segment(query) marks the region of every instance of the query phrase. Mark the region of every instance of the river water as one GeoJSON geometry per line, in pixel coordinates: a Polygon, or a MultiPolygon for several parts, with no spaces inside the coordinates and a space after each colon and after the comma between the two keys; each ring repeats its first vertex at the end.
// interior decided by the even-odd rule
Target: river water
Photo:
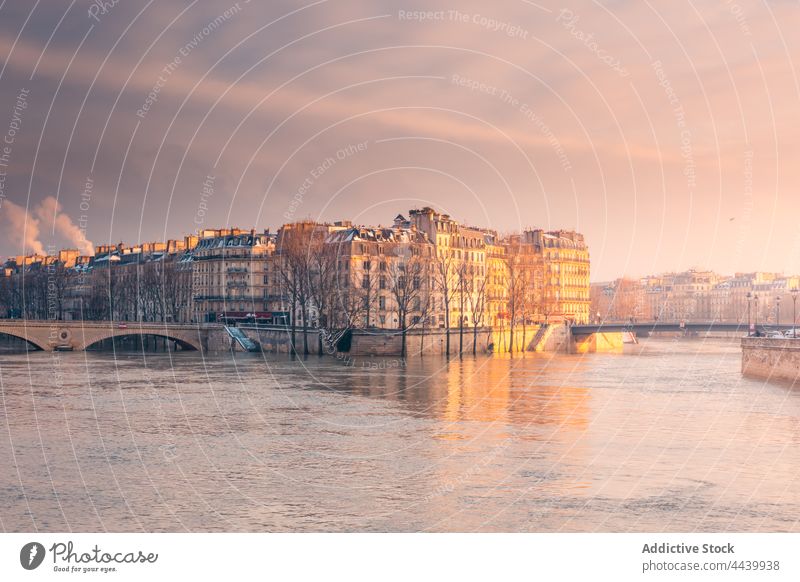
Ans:
{"type": "Polygon", "coordinates": [[[739,341],[650,339],[619,354],[495,356],[456,359],[374,360],[347,363],[329,358],[292,361],[285,356],[242,355],[202,359],[198,354],[33,353],[0,355],[0,530],[18,531],[799,531],[800,509],[800,393],[785,385],[741,378],[739,341]]]}

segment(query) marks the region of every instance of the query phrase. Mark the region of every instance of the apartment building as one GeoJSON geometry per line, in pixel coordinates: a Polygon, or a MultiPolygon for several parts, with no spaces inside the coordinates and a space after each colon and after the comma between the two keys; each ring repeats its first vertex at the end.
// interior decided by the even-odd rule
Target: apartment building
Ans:
{"type": "Polygon", "coordinates": [[[283,324],[342,328],[347,326],[393,329],[412,326],[421,328],[500,327],[566,320],[582,323],[589,320],[589,252],[582,235],[574,232],[533,229],[504,237],[493,231],[460,224],[451,217],[427,207],[396,216],[391,226],[355,226],[349,221],[326,223],[304,221],[283,225],[276,234],[233,228],[203,230],[182,240],[138,244],[130,247],[122,243],[97,246],[94,257],[83,257],[73,250],[62,250],[57,257],[18,257],[4,264],[0,302],[10,316],[43,317],[46,307],[48,276],[58,273],[59,318],[283,324]],[[36,285],[28,278],[23,301],[16,275],[37,274],[36,285]],[[40,305],[23,313],[22,305],[40,305]]]}
{"type": "Polygon", "coordinates": [[[434,249],[425,235],[408,224],[402,216],[397,218],[393,227],[349,227],[333,231],[327,238],[327,243],[332,246],[338,268],[337,286],[338,307],[335,319],[337,323],[358,326],[397,329],[405,318],[406,326],[423,327],[435,326],[437,321],[432,294],[433,285],[431,268],[434,260],[434,249]]]}
{"type": "Polygon", "coordinates": [[[432,277],[432,303],[435,308],[435,324],[439,327],[458,327],[462,325],[468,327],[474,324],[485,325],[487,306],[485,301],[486,269],[486,230],[462,225],[446,214],[439,213],[428,207],[410,211],[408,225],[425,235],[433,246],[432,277]]]}
{"type": "Polygon", "coordinates": [[[192,256],[194,320],[209,322],[233,320],[266,320],[271,323],[284,314],[272,314],[270,297],[275,294],[269,279],[270,259],[275,254],[275,238],[267,232],[259,233],[253,230],[226,229],[221,231],[204,232],[193,251],[192,256]]]}

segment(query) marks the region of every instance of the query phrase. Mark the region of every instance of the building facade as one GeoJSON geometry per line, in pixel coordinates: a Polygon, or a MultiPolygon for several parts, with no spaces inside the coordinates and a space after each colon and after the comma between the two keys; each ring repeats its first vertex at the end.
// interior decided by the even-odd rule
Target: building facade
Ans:
{"type": "Polygon", "coordinates": [[[684,272],[647,276],[640,279],[620,279],[610,282],[592,284],[591,289],[591,310],[593,320],[614,322],[627,321],[708,322],[741,323],[749,319],[763,323],[789,323],[796,314],[795,308],[800,287],[800,277],[766,272],[738,273],[732,276],[724,276],[710,271],[692,269],[684,272]]]}
{"type": "Polygon", "coordinates": [[[208,232],[198,242],[192,253],[193,295],[194,320],[204,322],[255,319],[268,320],[268,324],[275,322],[271,310],[274,306],[272,298],[275,294],[275,281],[270,279],[270,267],[274,267],[275,239],[268,234],[232,229],[232,230],[208,232]]]}
{"type": "Polygon", "coordinates": [[[583,323],[589,320],[589,251],[582,235],[573,231],[532,229],[504,237],[490,230],[460,224],[447,215],[427,207],[396,216],[390,226],[355,226],[349,221],[330,223],[304,221],[283,225],[276,234],[237,229],[205,229],[181,240],[140,244],[130,247],[122,243],[98,246],[91,258],[67,249],[52,257],[17,257],[4,263],[0,288],[0,316],[44,318],[54,276],[59,281],[57,318],[193,322],[253,323],[334,328],[352,327],[371,328],[462,329],[484,327],[512,328],[517,325],[564,321],[583,323]]]}

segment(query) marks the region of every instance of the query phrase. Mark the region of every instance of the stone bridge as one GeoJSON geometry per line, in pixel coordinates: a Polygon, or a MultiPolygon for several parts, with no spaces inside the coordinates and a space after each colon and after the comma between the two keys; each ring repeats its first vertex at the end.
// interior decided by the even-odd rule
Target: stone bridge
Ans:
{"type": "MultiPolygon", "coordinates": [[[[647,334],[657,332],[685,332],[689,333],[726,332],[747,332],[748,326],[746,322],[733,323],[713,322],[667,322],[659,321],[639,322],[635,321],[630,323],[626,322],[574,325],[570,328],[573,336],[600,333],[632,332],[638,334],[647,334]]],[[[776,329],[788,330],[792,328],[791,323],[783,326],[758,324],[760,331],[776,329]]]]}
{"type": "Polygon", "coordinates": [[[47,351],[63,350],[82,351],[96,343],[112,337],[147,335],[165,338],[174,342],[183,350],[207,351],[209,344],[209,334],[219,335],[223,326],[188,324],[171,324],[152,322],[71,321],[0,320],[0,333],[23,339],[36,348],[47,351]]]}

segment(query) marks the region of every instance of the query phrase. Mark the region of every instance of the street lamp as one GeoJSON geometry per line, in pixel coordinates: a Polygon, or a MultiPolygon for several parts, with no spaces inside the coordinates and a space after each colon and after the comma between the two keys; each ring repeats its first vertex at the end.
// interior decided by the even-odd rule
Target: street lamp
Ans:
{"type": "Polygon", "coordinates": [[[759,297],[757,293],[754,296],[754,323],[755,335],[757,336],[759,335],[758,328],[758,307],[759,297]]]}
{"type": "Polygon", "coordinates": [[[796,339],[796,305],[798,294],[798,288],[792,288],[790,292],[792,297],[793,305],[793,310],[792,331],[792,337],[796,339]]]}
{"type": "Polygon", "coordinates": [[[747,310],[748,336],[752,335],[751,320],[751,303],[753,298],[753,294],[751,292],[747,292],[746,296],[747,306],[747,310]]]}

